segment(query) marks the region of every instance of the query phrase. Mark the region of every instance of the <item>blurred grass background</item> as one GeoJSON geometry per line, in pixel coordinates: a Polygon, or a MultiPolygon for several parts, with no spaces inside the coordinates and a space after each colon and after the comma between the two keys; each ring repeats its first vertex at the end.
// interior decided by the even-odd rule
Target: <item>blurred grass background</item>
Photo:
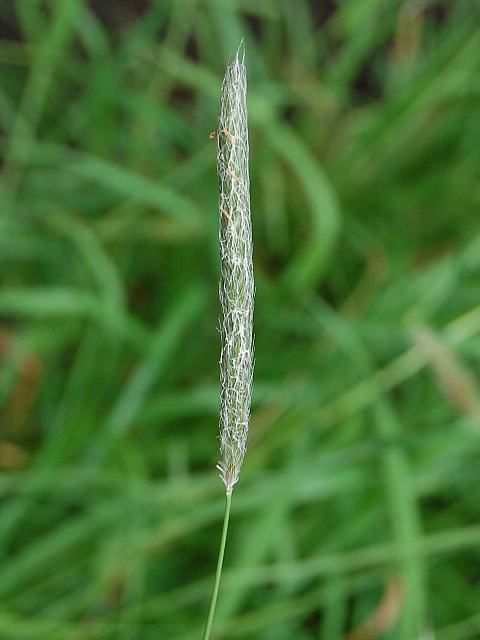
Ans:
{"type": "Polygon", "coordinates": [[[225,494],[216,473],[219,382],[217,203],[214,142],[220,83],[228,59],[244,37],[249,76],[251,172],[256,281],[256,366],[250,447],[234,498],[230,535],[215,627],[215,638],[357,640],[463,640],[480,638],[480,462],[480,299],[479,168],[480,158],[480,5],[470,0],[153,0],[149,1],[5,0],[0,4],[1,235],[0,368],[0,639],[5,640],[192,640],[200,637],[210,593],[225,494]]]}

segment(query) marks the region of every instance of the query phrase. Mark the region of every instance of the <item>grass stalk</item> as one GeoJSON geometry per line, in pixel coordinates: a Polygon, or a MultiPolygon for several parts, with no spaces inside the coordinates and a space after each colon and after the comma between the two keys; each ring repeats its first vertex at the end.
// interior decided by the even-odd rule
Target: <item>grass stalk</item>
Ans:
{"type": "Polygon", "coordinates": [[[214,583],[209,609],[206,622],[203,636],[203,640],[209,640],[212,626],[219,589],[223,565],[230,514],[231,501],[232,495],[232,490],[226,492],[225,508],[222,532],[214,583]]]}

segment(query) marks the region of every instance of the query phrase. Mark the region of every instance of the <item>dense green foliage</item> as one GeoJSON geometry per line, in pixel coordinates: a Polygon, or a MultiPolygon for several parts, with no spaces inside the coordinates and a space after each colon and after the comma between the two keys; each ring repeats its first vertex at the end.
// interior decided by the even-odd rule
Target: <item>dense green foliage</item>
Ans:
{"type": "Polygon", "coordinates": [[[394,640],[466,640],[480,637],[480,492],[480,240],[478,220],[480,201],[480,4],[471,0],[324,0],[156,0],[148,1],[18,0],[0,3],[1,258],[0,325],[0,637],[4,640],[193,640],[201,636],[212,582],[225,492],[214,468],[218,457],[218,220],[214,141],[220,85],[225,66],[243,36],[248,64],[252,200],[256,285],[256,365],[250,446],[233,499],[231,527],[214,630],[215,638],[323,640],[382,638],[394,640]]]}

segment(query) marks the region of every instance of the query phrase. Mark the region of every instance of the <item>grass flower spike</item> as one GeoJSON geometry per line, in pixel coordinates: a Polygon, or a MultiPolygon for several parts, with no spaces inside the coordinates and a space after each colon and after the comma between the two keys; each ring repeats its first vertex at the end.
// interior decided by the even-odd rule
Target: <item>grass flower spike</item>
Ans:
{"type": "Polygon", "coordinates": [[[227,491],[231,491],[238,478],[246,449],[250,414],[253,365],[253,323],[254,289],[248,159],[249,155],[246,92],[247,87],[245,65],[238,53],[227,69],[222,86],[218,136],[218,161],[220,228],[219,234],[221,258],[220,300],[221,306],[221,335],[222,347],[220,363],[221,389],[220,432],[220,460],[218,467],[227,491]]]}
{"type": "Polygon", "coordinates": [[[249,153],[246,96],[247,87],[243,48],[242,44],[234,59],[227,68],[221,90],[219,125],[217,133],[218,149],[217,165],[219,184],[219,232],[221,271],[219,290],[221,311],[221,348],[220,369],[221,391],[220,426],[220,460],[217,466],[226,489],[226,501],[222,535],[212,596],[203,638],[207,640],[210,635],[219,587],[225,549],[233,486],[237,482],[247,446],[252,388],[253,362],[253,323],[254,289],[248,159],[249,153]]]}

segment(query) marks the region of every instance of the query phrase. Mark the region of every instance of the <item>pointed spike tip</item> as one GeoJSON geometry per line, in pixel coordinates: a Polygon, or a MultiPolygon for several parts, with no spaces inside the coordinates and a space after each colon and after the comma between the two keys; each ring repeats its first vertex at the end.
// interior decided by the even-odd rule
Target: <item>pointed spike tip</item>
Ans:
{"type": "Polygon", "coordinates": [[[244,64],[245,58],[245,47],[244,38],[242,37],[237,50],[236,54],[235,59],[243,64],[244,64]]]}

